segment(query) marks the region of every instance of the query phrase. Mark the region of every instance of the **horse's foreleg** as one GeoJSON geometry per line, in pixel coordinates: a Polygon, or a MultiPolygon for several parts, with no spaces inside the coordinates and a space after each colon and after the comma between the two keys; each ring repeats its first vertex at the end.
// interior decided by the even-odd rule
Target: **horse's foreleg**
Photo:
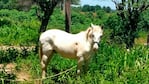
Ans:
{"type": "Polygon", "coordinates": [[[82,55],[80,58],[79,56],[78,62],[77,69],[78,67],[77,72],[77,74],[80,74],[82,71],[82,66],[84,61],[84,57],[82,55]]]}
{"type": "Polygon", "coordinates": [[[84,67],[84,71],[87,72],[88,70],[88,68],[90,60],[90,56],[88,55],[86,55],[85,57],[84,64],[85,62],[84,67]]]}

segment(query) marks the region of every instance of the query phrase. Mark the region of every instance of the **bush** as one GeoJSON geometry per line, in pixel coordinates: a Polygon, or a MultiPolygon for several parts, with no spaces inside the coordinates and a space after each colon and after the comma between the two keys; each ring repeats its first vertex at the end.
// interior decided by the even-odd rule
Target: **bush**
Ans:
{"type": "Polygon", "coordinates": [[[10,84],[15,83],[9,80],[15,80],[16,79],[16,75],[12,73],[10,73],[10,74],[6,72],[3,70],[4,71],[0,71],[0,84],[10,84]]]}
{"type": "Polygon", "coordinates": [[[28,57],[31,54],[31,51],[29,51],[29,49],[25,47],[21,47],[20,48],[18,47],[18,49],[13,47],[11,47],[7,49],[4,49],[4,50],[0,50],[0,58],[1,60],[0,60],[0,63],[9,63],[10,62],[16,61],[16,59],[18,59],[18,58],[25,58],[28,57]],[[19,49],[19,50],[18,50],[19,49]]]}
{"type": "Polygon", "coordinates": [[[31,18],[32,13],[34,13],[33,11],[27,12],[20,11],[14,10],[10,10],[2,9],[4,10],[0,10],[0,17],[1,15],[0,24],[0,31],[1,31],[0,35],[1,39],[0,40],[0,44],[7,45],[18,45],[22,44],[26,45],[30,44],[31,45],[35,44],[38,37],[38,34],[39,22],[33,15],[31,18]]]}
{"type": "Polygon", "coordinates": [[[5,25],[10,26],[12,23],[10,19],[6,17],[2,18],[0,18],[0,26],[4,26],[5,25]]]}

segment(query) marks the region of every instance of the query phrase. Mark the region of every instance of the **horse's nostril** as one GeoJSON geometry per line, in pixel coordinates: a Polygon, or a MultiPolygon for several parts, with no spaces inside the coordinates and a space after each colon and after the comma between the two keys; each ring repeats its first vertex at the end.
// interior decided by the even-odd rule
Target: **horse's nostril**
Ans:
{"type": "Polygon", "coordinates": [[[97,48],[93,48],[93,51],[97,51],[99,49],[97,48]]]}

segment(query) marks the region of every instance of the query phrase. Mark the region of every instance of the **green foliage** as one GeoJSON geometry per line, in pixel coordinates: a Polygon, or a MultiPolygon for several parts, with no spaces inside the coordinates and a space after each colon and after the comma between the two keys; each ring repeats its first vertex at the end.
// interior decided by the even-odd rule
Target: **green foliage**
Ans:
{"type": "Polygon", "coordinates": [[[84,5],[82,8],[82,11],[85,12],[95,12],[97,10],[101,9],[101,7],[97,5],[97,6],[84,5]]]}
{"type": "Polygon", "coordinates": [[[124,24],[126,25],[127,23],[124,22],[126,21],[120,20],[122,19],[115,14],[116,13],[111,14],[107,20],[106,21],[104,25],[107,26],[105,27],[111,30],[110,36],[110,40],[112,40],[109,42],[113,43],[114,41],[114,43],[126,45],[127,42],[131,42],[133,40],[131,40],[133,37],[138,38],[142,35],[139,34],[142,33],[144,30],[144,36],[143,36],[145,40],[145,38],[148,32],[148,28],[146,27],[148,27],[147,18],[143,17],[147,15],[147,10],[145,13],[144,12],[140,18],[143,20],[140,20],[138,24],[137,23],[138,27],[135,32],[131,31],[128,31],[128,27],[125,27],[124,24]]]}
{"type": "MultiPolygon", "coordinates": [[[[19,58],[25,58],[30,55],[31,55],[31,51],[28,50],[28,48],[22,47],[21,46],[19,51],[17,48],[11,47],[7,49],[4,48],[3,50],[0,50],[0,57],[1,61],[0,59],[0,64],[3,63],[7,63],[15,61],[19,58]]],[[[18,48],[19,48],[19,47],[18,46],[18,48]]]]}
{"type": "Polygon", "coordinates": [[[26,45],[30,44],[31,45],[35,43],[37,38],[38,33],[39,21],[35,18],[34,14],[36,13],[33,11],[31,11],[27,13],[28,12],[20,12],[16,10],[9,10],[3,9],[5,10],[0,10],[0,17],[1,15],[0,22],[1,22],[0,25],[0,32],[1,30],[0,37],[1,37],[0,40],[0,44],[11,45],[18,45],[22,44],[26,45]],[[34,15],[33,16],[33,17],[30,16],[34,15]]]}
{"type": "Polygon", "coordinates": [[[0,79],[2,78],[4,80],[0,80],[0,83],[1,84],[12,84],[13,82],[9,80],[15,80],[16,76],[15,74],[11,73],[9,74],[3,70],[4,71],[0,71],[0,79]]]}
{"type": "Polygon", "coordinates": [[[101,6],[97,5],[95,6],[85,5],[80,9],[84,12],[95,12],[99,10],[104,10],[105,12],[110,13],[112,11],[110,7],[104,7],[102,8],[101,6]]]}
{"type": "MultiPolygon", "coordinates": [[[[89,69],[86,74],[82,74],[79,76],[76,75],[76,69],[74,68],[71,70],[67,72],[57,76],[43,80],[43,83],[56,83],[83,84],[90,83],[97,84],[102,83],[100,84],[107,83],[113,84],[126,83],[138,84],[143,83],[148,84],[149,77],[147,73],[148,73],[149,65],[148,66],[149,60],[149,55],[148,48],[143,46],[137,46],[128,52],[126,50],[115,45],[110,45],[102,41],[100,45],[100,48],[96,54],[92,55],[92,58],[89,65],[89,69]]],[[[29,67],[25,69],[27,69],[34,79],[40,78],[41,71],[40,66],[39,58],[38,55],[32,52],[31,54],[24,59],[25,58],[17,58],[17,60],[13,61],[17,63],[17,67],[23,68],[24,67],[29,67]]],[[[59,56],[59,54],[55,54],[50,63],[48,66],[47,72],[48,76],[51,76],[66,70],[76,65],[76,60],[68,59],[64,58],[59,56]]]]}
{"type": "Polygon", "coordinates": [[[129,0],[128,1],[122,0],[118,1],[120,2],[113,0],[114,4],[115,3],[117,11],[117,14],[120,19],[119,21],[121,22],[120,27],[121,27],[123,32],[119,34],[121,34],[121,37],[124,37],[123,40],[126,45],[126,48],[132,48],[135,42],[135,38],[139,37],[138,36],[138,31],[139,27],[138,24],[141,20],[140,21],[140,17],[143,11],[147,10],[149,1],[147,0],[140,0],[142,1],[134,0],[133,1],[129,0]]]}
{"type": "Polygon", "coordinates": [[[16,8],[16,4],[17,0],[0,0],[0,9],[11,9],[16,8]]]}
{"type": "MultiPolygon", "coordinates": [[[[6,63],[19,61],[20,59],[24,59],[31,55],[31,52],[33,51],[28,51],[28,49],[24,47],[21,48],[20,46],[20,50],[16,49],[12,47],[13,48],[3,49],[5,50],[0,50],[0,60],[1,58],[0,63],[1,65],[3,63],[4,65],[6,63]]],[[[2,67],[0,67],[0,84],[14,84],[17,82],[13,80],[16,80],[16,74],[11,72],[6,71],[7,68],[5,68],[5,65],[2,67]]],[[[18,67],[19,63],[16,68],[16,70],[19,70],[20,67],[19,66],[18,67]]]]}
{"type": "MultiPolygon", "coordinates": [[[[0,32],[1,30],[0,36],[1,36],[0,40],[0,44],[3,45],[33,45],[36,43],[38,36],[38,32],[40,24],[40,23],[36,17],[35,8],[33,7],[31,8],[33,9],[28,12],[19,11],[15,10],[8,10],[6,9],[0,10],[0,17],[1,15],[0,22],[0,32]]],[[[98,24],[103,24],[106,20],[107,19],[106,14],[104,11],[100,11],[100,9],[97,13],[89,12],[85,12],[79,13],[77,12],[79,11],[75,10],[73,11],[72,12],[72,20],[71,31],[74,33],[80,32],[80,30],[84,30],[88,27],[89,27],[91,23],[98,24]],[[100,19],[96,19],[99,18],[100,16],[100,19]]],[[[48,28],[48,29],[55,28],[62,29],[63,31],[65,27],[64,24],[65,20],[63,12],[59,9],[58,8],[54,10],[54,12],[49,21],[48,28]]]]}
{"type": "Polygon", "coordinates": [[[9,25],[10,27],[11,21],[9,18],[5,17],[3,18],[1,18],[0,21],[0,26],[9,25]]]}
{"type": "Polygon", "coordinates": [[[143,30],[148,31],[149,31],[149,17],[146,16],[149,16],[149,9],[145,11],[140,15],[141,20],[138,24],[138,29],[142,31],[142,30],[145,31],[143,30]]]}
{"type": "Polygon", "coordinates": [[[55,29],[60,29],[64,30],[65,18],[65,16],[63,12],[59,9],[55,9],[53,13],[53,15],[51,15],[51,19],[50,17],[49,23],[47,28],[49,29],[50,28],[55,28],[53,29],[57,28],[55,29]]]}
{"type": "Polygon", "coordinates": [[[122,23],[120,21],[121,19],[117,16],[115,15],[117,14],[112,14],[114,15],[111,15],[108,19],[105,24],[107,26],[105,27],[113,31],[110,32],[110,38],[111,42],[113,42],[119,44],[123,44],[124,42],[124,38],[127,36],[124,36],[124,33],[126,32],[122,31],[126,28],[122,27],[122,23]]]}
{"type": "MultiPolygon", "coordinates": [[[[76,33],[86,29],[86,28],[90,26],[90,23],[99,24],[104,24],[104,35],[98,51],[96,54],[92,55],[87,73],[81,74],[80,76],[76,75],[76,68],[73,69],[63,74],[50,78],[43,80],[44,84],[54,83],[61,84],[118,84],[122,84],[126,83],[134,84],[138,84],[142,83],[147,84],[149,83],[149,77],[148,73],[149,67],[149,49],[144,46],[136,46],[128,52],[123,47],[116,44],[117,43],[122,44],[123,40],[121,39],[126,37],[125,36],[121,37],[122,35],[118,33],[124,33],[123,31],[124,27],[122,25],[119,18],[117,17],[115,13],[108,13],[103,10],[98,9],[96,12],[83,12],[74,8],[73,7],[72,13],[72,17],[71,32],[76,33]],[[110,38],[114,39],[109,41],[110,38]]],[[[15,10],[0,10],[0,45],[17,45],[30,46],[35,45],[38,37],[38,31],[40,24],[39,20],[35,16],[36,14],[34,8],[28,12],[19,11],[15,10]]],[[[18,50],[14,48],[10,48],[5,50],[0,50],[0,63],[15,62],[17,65],[17,70],[27,70],[33,79],[37,79],[41,77],[41,69],[40,62],[38,54],[33,51],[29,51],[25,48],[18,50]]],[[[53,57],[48,66],[47,73],[48,77],[56,74],[66,70],[78,64],[76,60],[67,59],[62,57],[56,53],[53,57]]],[[[48,29],[56,28],[64,30],[64,14],[60,9],[56,8],[53,14],[49,20],[48,29]]],[[[143,16],[144,20],[143,21],[139,23],[140,27],[148,28],[148,18],[144,18],[149,14],[146,11],[143,16]],[[146,22],[144,25],[144,21],[146,22]]],[[[3,78],[9,79],[8,75],[0,71],[0,76],[3,78]]],[[[144,36],[147,34],[141,31],[140,36],[144,36]]],[[[12,79],[16,76],[11,75],[12,79]]]]}
{"type": "MultiPolygon", "coordinates": [[[[149,67],[148,68],[149,57],[148,59],[149,54],[148,52],[148,48],[143,46],[137,46],[128,52],[124,49],[114,45],[110,45],[104,42],[103,41],[100,45],[100,49],[99,50],[92,58],[89,65],[89,69],[87,73],[83,74],[80,75],[82,76],[77,76],[76,73],[76,69],[73,69],[70,71],[55,77],[46,79],[42,82],[47,83],[56,83],[83,84],[89,83],[96,84],[100,84],[108,83],[112,84],[127,83],[137,84],[144,83],[146,84],[149,83],[148,80],[149,76],[147,75],[149,67]]],[[[71,59],[67,59],[62,57],[59,57],[59,54],[55,54],[53,58],[48,66],[48,76],[51,76],[66,70],[70,68],[71,67],[76,65],[76,61],[74,60],[73,62],[71,59]]],[[[34,73],[36,73],[36,70],[39,74],[39,69],[34,68],[34,73]]],[[[37,66],[36,65],[37,64],[32,64],[35,66],[31,66],[33,67],[37,66]]]]}

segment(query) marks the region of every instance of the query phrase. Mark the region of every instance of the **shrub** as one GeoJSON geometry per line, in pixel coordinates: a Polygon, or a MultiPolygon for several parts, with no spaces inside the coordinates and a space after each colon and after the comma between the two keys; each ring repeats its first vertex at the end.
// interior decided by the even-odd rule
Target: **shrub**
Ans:
{"type": "Polygon", "coordinates": [[[10,80],[15,80],[16,79],[16,75],[12,73],[8,74],[10,73],[5,72],[5,70],[1,70],[3,71],[0,71],[0,84],[10,84],[14,83],[14,82],[10,80]]]}

